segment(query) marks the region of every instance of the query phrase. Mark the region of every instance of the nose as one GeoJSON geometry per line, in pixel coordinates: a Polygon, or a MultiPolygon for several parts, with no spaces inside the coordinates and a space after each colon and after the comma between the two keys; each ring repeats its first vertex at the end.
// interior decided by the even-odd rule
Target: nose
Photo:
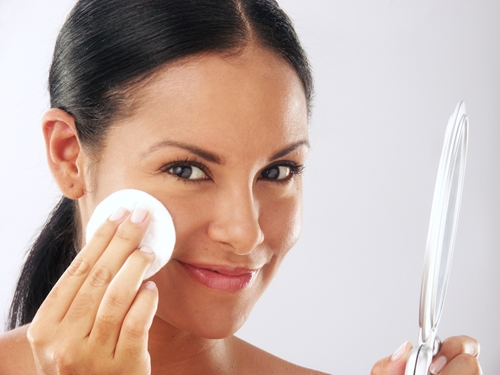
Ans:
{"type": "Polygon", "coordinates": [[[229,245],[232,250],[235,254],[242,255],[248,254],[264,241],[264,235],[259,222],[259,206],[252,193],[251,187],[239,188],[233,187],[228,189],[220,190],[214,202],[214,215],[208,227],[208,235],[211,240],[229,245]]]}

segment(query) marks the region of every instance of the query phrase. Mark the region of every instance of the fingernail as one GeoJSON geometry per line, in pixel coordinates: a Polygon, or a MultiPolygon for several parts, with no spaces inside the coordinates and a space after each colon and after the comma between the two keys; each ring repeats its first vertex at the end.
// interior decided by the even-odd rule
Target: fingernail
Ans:
{"type": "Polygon", "coordinates": [[[151,247],[147,246],[142,246],[144,247],[139,248],[140,251],[151,254],[152,253],[154,253],[153,249],[151,247]]]}
{"type": "Polygon", "coordinates": [[[442,356],[439,356],[431,365],[429,371],[434,375],[436,375],[440,373],[446,365],[447,364],[447,360],[446,357],[442,356]]]}
{"type": "Polygon", "coordinates": [[[148,211],[145,207],[139,206],[137,206],[134,210],[131,217],[131,222],[137,224],[142,223],[145,219],[148,213],[148,211]]]}
{"type": "Polygon", "coordinates": [[[395,362],[396,361],[402,357],[406,350],[406,348],[408,341],[406,341],[395,351],[391,358],[391,361],[395,362]]]}
{"type": "Polygon", "coordinates": [[[153,281],[149,281],[144,284],[144,288],[151,290],[154,290],[156,287],[156,285],[153,281]]]}
{"type": "Polygon", "coordinates": [[[121,220],[126,215],[127,211],[125,208],[121,207],[119,207],[109,218],[110,221],[114,221],[115,222],[121,220]]]}

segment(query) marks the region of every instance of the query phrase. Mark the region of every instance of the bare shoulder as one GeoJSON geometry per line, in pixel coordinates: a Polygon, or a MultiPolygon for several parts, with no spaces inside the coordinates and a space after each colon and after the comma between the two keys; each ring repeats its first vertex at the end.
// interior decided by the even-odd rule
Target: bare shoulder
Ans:
{"type": "Polygon", "coordinates": [[[326,373],[302,367],[284,360],[254,346],[236,337],[232,337],[234,354],[237,359],[240,368],[244,369],[242,373],[246,375],[258,374],[289,375],[328,375],[326,373]]]}
{"type": "Polygon", "coordinates": [[[0,333],[0,358],[3,358],[0,362],[0,374],[4,375],[15,374],[30,374],[34,373],[34,364],[27,336],[28,325],[4,333],[0,333]]]}

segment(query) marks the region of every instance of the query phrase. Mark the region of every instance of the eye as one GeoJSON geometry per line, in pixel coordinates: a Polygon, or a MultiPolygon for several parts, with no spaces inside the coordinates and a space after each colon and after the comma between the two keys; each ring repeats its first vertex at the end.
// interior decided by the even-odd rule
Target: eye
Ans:
{"type": "Polygon", "coordinates": [[[261,177],[265,179],[272,180],[284,180],[292,176],[292,169],[290,166],[280,165],[276,165],[266,169],[261,172],[261,177]]]}
{"type": "Polygon", "coordinates": [[[207,179],[207,175],[200,168],[193,165],[177,165],[168,169],[168,172],[173,175],[183,179],[196,180],[200,180],[207,179]]]}

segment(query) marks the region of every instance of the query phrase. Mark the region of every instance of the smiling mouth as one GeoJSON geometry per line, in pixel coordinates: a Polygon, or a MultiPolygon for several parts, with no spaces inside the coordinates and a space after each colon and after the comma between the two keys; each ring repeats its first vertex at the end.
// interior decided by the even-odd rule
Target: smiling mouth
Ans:
{"type": "Polygon", "coordinates": [[[259,271],[259,269],[253,270],[238,268],[233,268],[216,266],[196,265],[185,263],[179,261],[179,262],[191,277],[208,288],[219,291],[234,292],[240,291],[251,285],[259,271]]]}

